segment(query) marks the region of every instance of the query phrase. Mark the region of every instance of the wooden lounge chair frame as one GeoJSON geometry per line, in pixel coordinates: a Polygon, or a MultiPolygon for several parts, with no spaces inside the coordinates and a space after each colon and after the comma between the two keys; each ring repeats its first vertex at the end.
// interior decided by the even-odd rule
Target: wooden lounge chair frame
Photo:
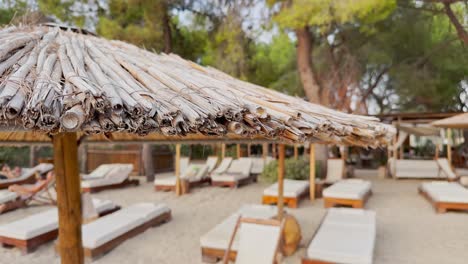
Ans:
{"type": "Polygon", "coordinates": [[[212,186],[223,187],[236,188],[243,185],[248,185],[246,184],[257,182],[257,175],[254,175],[250,174],[250,176],[246,178],[236,181],[215,181],[211,180],[211,184],[212,186]]]}
{"type": "Polygon", "coordinates": [[[123,181],[123,182],[116,184],[105,185],[101,186],[91,187],[83,187],[82,190],[83,192],[87,192],[94,193],[99,192],[105,190],[114,189],[118,189],[133,185],[133,186],[137,186],[140,184],[139,180],[135,179],[130,179],[128,178],[123,181]]]}
{"type": "MultiPolygon", "coordinates": [[[[223,264],[227,264],[231,261],[235,261],[235,257],[231,260],[231,248],[235,238],[237,232],[239,228],[242,223],[247,223],[260,225],[277,226],[280,228],[280,234],[277,241],[277,245],[275,251],[275,256],[272,264],[278,264],[277,257],[280,251],[282,238],[283,234],[284,224],[286,222],[282,221],[273,219],[261,219],[247,218],[243,218],[240,216],[237,221],[236,225],[232,234],[227,248],[223,254],[223,264]]],[[[235,255],[237,256],[237,251],[235,255]]]]}
{"type": "MultiPolygon", "coordinates": [[[[0,243],[3,247],[7,248],[11,248],[15,247],[19,249],[24,253],[30,253],[36,250],[40,246],[51,241],[55,240],[58,236],[58,228],[35,237],[25,240],[6,237],[0,236],[0,243]]],[[[99,213],[99,217],[107,215],[117,211],[121,209],[120,205],[113,208],[99,213]]]]}
{"type": "MultiPolygon", "coordinates": [[[[284,204],[288,204],[286,205],[290,208],[297,208],[300,200],[303,198],[307,197],[309,193],[309,189],[308,188],[298,196],[296,197],[283,197],[284,204]]],[[[271,205],[275,204],[275,206],[278,202],[278,196],[264,195],[262,197],[262,204],[266,204],[271,205]]]]}
{"type": "Polygon", "coordinates": [[[446,202],[434,201],[436,200],[432,199],[428,193],[420,187],[418,188],[419,194],[420,194],[428,201],[431,203],[437,213],[444,213],[448,211],[446,210],[468,211],[468,203],[464,203],[446,202]]]}
{"type": "Polygon", "coordinates": [[[92,248],[84,248],[84,253],[85,257],[90,257],[88,258],[94,259],[110,251],[122,243],[131,238],[139,234],[144,232],[148,229],[170,221],[172,217],[171,214],[171,210],[158,216],[142,224],[115,238],[96,248],[90,249],[92,248]]]}
{"type": "Polygon", "coordinates": [[[349,206],[353,208],[364,208],[365,204],[372,194],[372,190],[369,190],[363,197],[362,199],[347,199],[331,197],[324,197],[324,207],[327,208],[338,206],[349,206]]]}

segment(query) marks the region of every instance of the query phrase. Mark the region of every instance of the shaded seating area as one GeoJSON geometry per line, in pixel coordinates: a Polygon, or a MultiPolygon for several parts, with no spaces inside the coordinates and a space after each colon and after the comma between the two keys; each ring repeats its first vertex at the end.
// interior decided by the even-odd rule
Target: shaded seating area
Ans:
{"type": "Polygon", "coordinates": [[[365,204],[371,195],[372,194],[371,187],[371,182],[360,179],[347,179],[336,183],[329,187],[323,190],[324,205],[326,209],[327,208],[337,206],[349,206],[355,208],[364,208],[365,204]]]}
{"type": "Polygon", "coordinates": [[[165,204],[139,203],[124,208],[114,213],[105,216],[83,226],[82,231],[83,246],[85,256],[91,258],[95,258],[111,250],[127,240],[139,234],[144,232],[148,229],[169,221],[171,218],[171,211],[165,204]]]}
{"type": "MultiPolygon", "coordinates": [[[[207,183],[210,183],[210,179],[209,174],[214,170],[218,160],[218,157],[212,156],[207,158],[205,164],[188,164],[188,158],[180,158],[180,173],[181,171],[180,179],[183,185],[184,183],[188,189],[193,187],[207,183]]],[[[156,191],[173,191],[176,189],[177,177],[175,176],[169,176],[171,177],[156,178],[154,181],[154,187],[156,191]]]]}
{"type": "MultiPolygon", "coordinates": [[[[241,207],[239,210],[228,217],[205,234],[200,238],[200,242],[202,255],[202,259],[204,262],[215,263],[224,258],[225,252],[229,246],[231,237],[238,221],[239,217],[259,219],[273,219],[277,214],[277,208],[274,206],[262,205],[248,204],[241,207]]],[[[239,248],[239,237],[235,236],[232,242],[232,244],[228,253],[228,260],[235,261],[237,251],[239,248]]]]}
{"type": "Polygon", "coordinates": [[[139,185],[139,180],[133,179],[129,179],[130,174],[133,170],[133,164],[119,164],[113,166],[105,176],[101,178],[97,178],[86,180],[81,180],[81,187],[84,192],[90,192],[92,193],[110,189],[121,188],[126,187],[131,185],[135,186],[139,185]]]}
{"type": "Polygon", "coordinates": [[[376,213],[372,211],[358,209],[338,208],[329,208],[320,226],[316,232],[311,242],[307,248],[306,253],[302,261],[303,264],[347,263],[372,264],[376,239],[376,213]]]}
{"type": "Polygon", "coordinates": [[[468,211],[468,190],[458,183],[454,182],[445,182],[430,182],[422,183],[419,189],[419,193],[429,201],[435,209],[437,213],[444,213],[449,210],[468,211]]]}
{"type": "Polygon", "coordinates": [[[257,177],[251,174],[251,170],[253,163],[250,158],[241,158],[236,160],[233,160],[227,171],[221,174],[215,174],[211,176],[211,182],[213,186],[236,188],[241,185],[247,184],[250,182],[255,182],[257,177]]]}
{"type": "MultiPolygon", "coordinates": [[[[38,247],[57,238],[58,234],[58,208],[52,208],[36,214],[31,215],[25,218],[20,219],[4,225],[0,226],[0,243],[5,247],[16,247],[26,253],[32,252],[38,247]]],[[[92,203],[99,216],[102,216],[114,212],[120,208],[111,201],[107,200],[92,199],[92,203]]]]}
{"type": "Polygon", "coordinates": [[[7,179],[0,180],[0,189],[5,189],[12,185],[17,184],[19,185],[24,184],[32,184],[36,182],[36,173],[42,175],[46,174],[54,168],[53,164],[47,163],[41,163],[36,166],[32,168],[27,168],[23,169],[21,175],[15,178],[7,179]]]}
{"type": "MultiPolygon", "coordinates": [[[[283,197],[284,202],[288,207],[293,208],[297,208],[299,203],[300,199],[306,198],[309,192],[309,181],[303,180],[299,180],[285,179],[283,185],[283,191],[284,199],[283,197]]],[[[277,204],[278,200],[278,183],[274,183],[263,191],[262,202],[264,204],[277,204]]]]}

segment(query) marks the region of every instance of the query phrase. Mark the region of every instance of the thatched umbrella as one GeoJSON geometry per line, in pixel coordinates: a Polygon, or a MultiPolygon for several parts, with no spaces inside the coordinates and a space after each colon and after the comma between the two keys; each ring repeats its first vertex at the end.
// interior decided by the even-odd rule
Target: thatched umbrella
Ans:
{"type": "Polygon", "coordinates": [[[0,118],[1,140],[38,141],[51,139],[54,145],[54,154],[59,214],[59,248],[63,263],[82,263],[81,232],[80,185],[77,158],[77,141],[92,141],[94,137],[102,139],[139,141],[138,136],[166,138],[175,141],[194,136],[219,139],[250,138],[280,142],[280,161],[279,180],[281,184],[283,175],[284,143],[316,142],[321,143],[348,144],[367,147],[376,147],[388,143],[395,131],[393,127],[379,123],[376,118],[346,114],[237,79],[210,67],[203,67],[172,54],[155,54],[120,41],[109,41],[78,30],[71,30],[50,26],[23,26],[0,29],[0,118]]]}
{"type": "Polygon", "coordinates": [[[465,113],[457,115],[451,117],[438,120],[431,123],[431,125],[437,127],[442,128],[446,128],[447,130],[447,158],[449,161],[449,163],[451,163],[452,157],[450,139],[451,141],[451,136],[452,132],[451,129],[468,129],[468,113],[465,113]]]}

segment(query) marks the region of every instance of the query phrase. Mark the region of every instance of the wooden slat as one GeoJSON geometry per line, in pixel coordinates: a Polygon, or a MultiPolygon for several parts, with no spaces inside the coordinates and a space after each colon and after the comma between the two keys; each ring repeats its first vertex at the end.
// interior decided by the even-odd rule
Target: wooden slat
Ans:
{"type": "Polygon", "coordinates": [[[176,185],[176,195],[179,196],[182,194],[181,182],[180,177],[180,162],[181,150],[181,146],[180,144],[176,144],[176,150],[175,163],[175,167],[176,185]]]}
{"type": "Polygon", "coordinates": [[[278,210],[278,218],[280,221],[283,217],[284,211],[283,209],[284,205],[284,177],[285,169],[284,165],[285,161],[285,145],[283,144],[279,144],[278,147],[278,155],[279,153],[278,162],[278,206],[277,204],[278,210]]]}
{"type": "Polygon", "coordinates": [[[316,172],[315,163],[315,146],[314,144],[310,144],[310,156],[309,160],[310,164],[310,169],[309,182],[310,180],[309,188],[309,192],[310,200],[313,201],[315,200],[315,176],[316,172]]]}

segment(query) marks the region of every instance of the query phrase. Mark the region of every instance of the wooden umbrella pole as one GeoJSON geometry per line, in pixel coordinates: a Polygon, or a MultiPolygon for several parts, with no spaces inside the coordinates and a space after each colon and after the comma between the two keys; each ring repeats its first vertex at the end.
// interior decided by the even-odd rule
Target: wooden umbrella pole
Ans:
{"type": "Polygon", "coordinates": [[[265,161],[266,161],[268,154],[268,145],[267,143],[263,143],[262,148],[262,156],[264,160],[265,161]]]}
{"type": "Polygon", "coordinates": [[[451,140],[452,132],[450,128],[448,128],[447,131],[447,159],[450,165],[451,163],[452,165],[452,157],[451,144],[451,140]]]}
{"type": "Polygon", "coordinates": [[[298,148],[297,144],[294,144],[294,159],[297,160],[298,158],[298,148]]]}
{"type": "Polygon", "coordinates": [[[247,156],[250,157],[251,155],[251,148],[252,146],[250,142],[247,146],[247,156]]]}
{"type": "Polygon", "coordinates": [[[226,145],[224,142],[221,146],[221,158],[224,159],[226,155],[226,145]]]}
{"type": "Polygon", "coordinates": [[[241,146],[242,145],[238,144],[236,146],[236,156],[238,160],[241,156],[241,146]]]}
{"type": "Polygon", "coordinates": [[[310,200],[313,201],[315,200],[315,176],[316,172],[315,163],[315,146],[314,144],[310,144],[310,160],[309,158],[310,166],[310,173],[309,178],[310,176],[310,181],[309,192],[310,200]]]}
{"type": "Polygon", "coordinates": [[[77,138],[76,133],[61,133],[53,136],[54,156],[54,167],[56,179],[57,204],[59,216],[59,240],[58,247],[60,254],[62,264],[80,264],[84,262],[83,255],[81,228],[81,218],[82,220],[81,203],[80,184],[77,149],[77,138]]]}
{"type": "Polygon", "coordinates": [[[181,144],[176,144],[176,150],[175,163],[175,167],[176,185],[176,195],[179,196],[180,196],[182,192],[181,188],[180,171],[180,160],[181,148],[181,144]]]}
{"type": "Polygon", "coordinates": [[[284,209],[283,211],[284,204],[284,199],[283,195],[284,191],[284,184],[285,164],[285,145],[283,144],[279,144],[278,147],[278,156],[279,154],[278,161],[278,206],[278,219],[280,220],[284,219],[283,218],[284,209]]]}

